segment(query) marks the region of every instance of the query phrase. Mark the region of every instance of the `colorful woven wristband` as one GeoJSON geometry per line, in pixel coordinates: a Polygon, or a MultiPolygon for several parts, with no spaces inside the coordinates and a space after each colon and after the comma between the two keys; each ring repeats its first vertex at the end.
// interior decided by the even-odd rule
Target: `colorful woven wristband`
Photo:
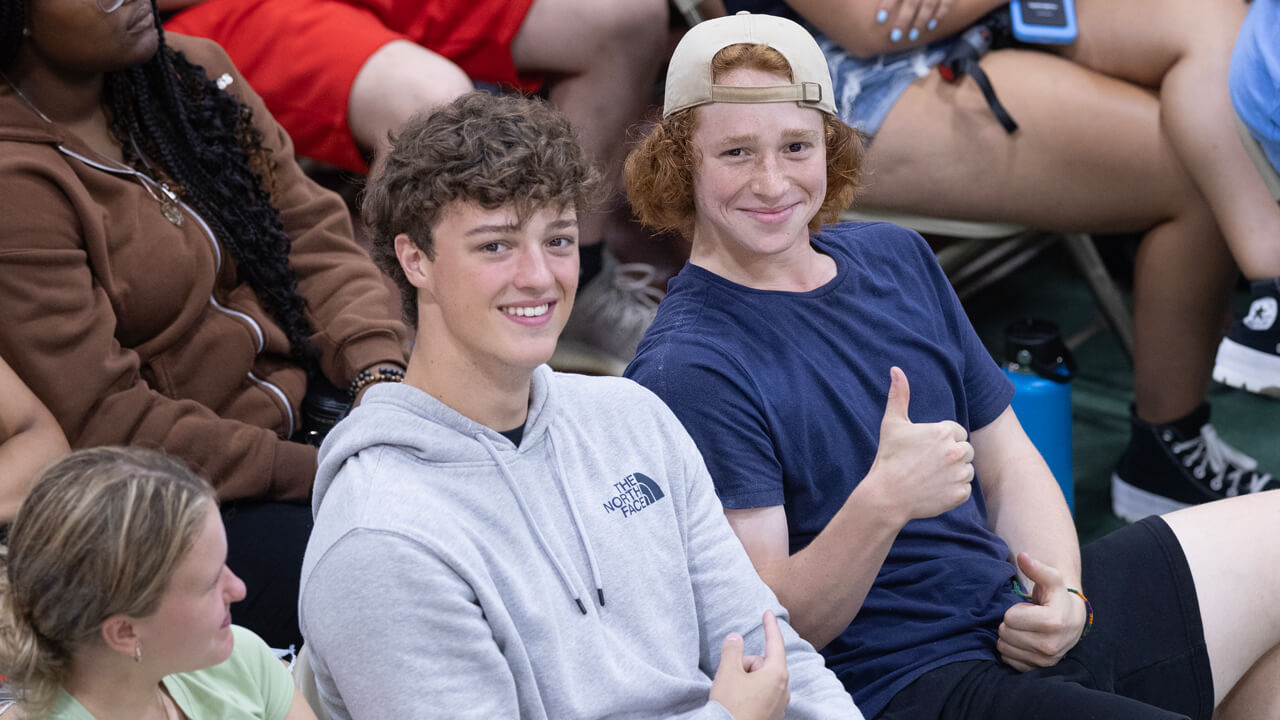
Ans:
{"type": "MultiPolygon", "coordinates": [[[[1092,628],[1094,620],[1094,610],[1092,604],[1084,594],[1079,590],[1072,588],[1067,588],[1067,591],[1077,596],[1084,602],[1087,615],[1086,622],[1080,636],[1082,639],[1088,635],[1092,628]]],[[[1015,579],[1013,582],[1013,588],[1014,592],[1026,601],[1031,601],[1031,595],[1026,592],[1019,582],[1015,579]]]]}
{"type": "Polygon", "coordinates": [[[1068,592],[1076,595],[1084,602],[1087,614],[1086,622],[1080,636],[1082,639],[1088,635],[1092,628],[1094,620],[1094,610],[1092,604],[1084,594],[1079,590],[1072,588],[1067,588],[1068,592]]]}

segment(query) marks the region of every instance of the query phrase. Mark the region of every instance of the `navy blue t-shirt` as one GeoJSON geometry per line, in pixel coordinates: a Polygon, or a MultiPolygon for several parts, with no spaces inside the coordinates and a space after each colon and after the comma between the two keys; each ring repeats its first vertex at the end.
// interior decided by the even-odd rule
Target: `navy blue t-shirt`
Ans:
{"type": "MultiPolygon", "coordinates": [[[[672,282],[627,374],[667,401],[698,444],[726,508],[737,509],[785,505],[792,554],[803,548],[828,524],[874,461],[893,365],[901,366],[910,383],[909,417],[914,423],[953,420],[970,430],[984,427],[1008,408],[1014,389],[979,340],[933,254],[918,233],[879,223],[834,225],[812,239],[814,247],[835,260],[837,277],[817,290],[799,293],[750,289],[689,263],[672,282]]],[[[897,692],[928,669],[959,660],[996,659],[996,631],[1006,609],[1018,601],[1010,582],[1014,575],[1006,544],[988,528],[985,502],[976,478],[970,500],[939,517],[910,521],[898,535],[858,615],[848,629],[821,651],[867,717],[875,716],[897,692]]]]}

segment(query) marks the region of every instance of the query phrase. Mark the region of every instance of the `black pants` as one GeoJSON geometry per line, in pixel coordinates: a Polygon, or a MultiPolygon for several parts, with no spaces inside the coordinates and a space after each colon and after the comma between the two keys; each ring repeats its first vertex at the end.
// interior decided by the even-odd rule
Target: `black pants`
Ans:
{"type": "Polygon", "coordinates": [[[246,598],[231,606],[232,622],[252,630],[263,638],[270,647],[279,648],[302,645],[297,612],[302,559],[313,523],[310,506],[295,504],[241,501],[224,503],[221,509],[228,540],[228,565],[246,584],[246,598]]]}
{"type": "Polygon", "coordinates": [[[1190,570],[1178,541],[1163,519],[1152,517],[1116,531],[1082,548],[1083,585],[1095,609],[1095,627],[1056,666],[1019,673],[1001,662],[970,661],[941,666],[925,673],[894,697],[876,720],[1187,720],[1209,720],[1212,715],[1214,692],[1198,603],[1190,570]]]}

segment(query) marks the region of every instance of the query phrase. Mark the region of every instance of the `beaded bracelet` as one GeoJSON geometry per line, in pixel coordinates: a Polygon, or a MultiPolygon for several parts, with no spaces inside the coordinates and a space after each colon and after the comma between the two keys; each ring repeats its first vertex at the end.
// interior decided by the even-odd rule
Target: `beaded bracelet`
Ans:
{"type": "Polygon", "coordinates": [[[349,385],[348,392],[353,399],[358,396],[360,392],[370,385],[382,382],[402,382],[405,376],[405,370],[392,366],[380,366],[376,368],[367,368],[361,371],[349,385]]]}
{"type": "MultiPolygon", "coordinates": [[[[1080,635],[1081,639],[1087,636],[1091,631],[1094,621],[1094,610],[1092,604],[1084,594],[1079,590],[1072,588],[1066,588],[1068,592],[1077,596],[1084,602],[1087,614],[1086,623],[1080,635]]],[[[1014,592],[1026,601],[1032,601],[1031,595],[1026,592],[1019,582],[1015,579],[1013,582],[1013,588],[1014,592]]]]}

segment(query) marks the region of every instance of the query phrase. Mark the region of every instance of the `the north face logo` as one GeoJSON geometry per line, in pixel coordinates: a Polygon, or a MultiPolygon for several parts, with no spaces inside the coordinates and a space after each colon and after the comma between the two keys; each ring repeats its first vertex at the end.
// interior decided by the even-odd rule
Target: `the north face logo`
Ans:
{"type": "Polygon", "coordinates": [[[1277,318],[1277,299],[1272,297],[1261,297],[1252,303],[1248,313],[1242,322],[1248,328],[1255,331],[1264,331],[1271,328],[1277,318]]]}
{"type": "Polygon", "coordinates": [[[665,494],[657,482],[645,475],[638,472],[627,476],[619,482],[612,483],[617,495],[602,505],[607,514],[620,511],[625,518],[645,508],[663,498],[665,494]]]}

